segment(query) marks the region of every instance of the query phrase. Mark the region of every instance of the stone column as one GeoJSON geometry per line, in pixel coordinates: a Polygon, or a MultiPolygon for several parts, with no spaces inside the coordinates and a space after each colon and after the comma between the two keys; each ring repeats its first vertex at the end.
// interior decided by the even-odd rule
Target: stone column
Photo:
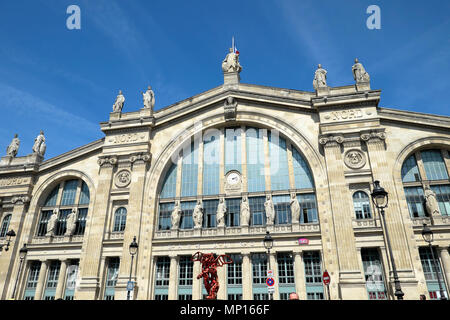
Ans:
{"type": "Polygon", "coordinates": [[[389,194],[389,204],[385,211],[385,218],[386,224],[384,227],[384,232],[388,231],[392,250],[395,263],[400,281],[408,279],[402,287],[402,291],[405,293],[404,299],[416,299],[416,286],[409,284],[417,279],[414,274],[414,268],[411,263],[413,254],[412,249],[414,245],[413,240],[408,244],[408,239],[414,239],[413,228],[406,228],[402,219],[402,212],[396,195],[396,189],[392,175],[392,171],[387,169],[389,165],[386,152],[385,144],[386,134],[381,130],[374,130],[369,132],[363,132],[360,137],[366,144],[370,160],[371,169],[373,174],[373,180],[380,180],[380,184],[389,194]]]}
{"type": "Polygon", "coordinates": [[[305,275],[304,268],[303,256],[302,252],[294,252],[294,266],[295,284],[296,292],[298,295],[300,300],[307,300],[306,289],[305,275]]]}
{"type": "MultiPolygon", "coordinates": [[[[144,271],[144,266],[137,268],[138,259],[140,252],[138,252],[144,248],[138,248],[137,253],[133,259],[133,266],[131,266],[131,262],[132,258],[129,252],[129,247],[135,237],[138,245],[144,245],[140,243],[140,223],[143,210],[143,192],[145,184],[147,161],[145,161],[141,158],[132,162],[131,179],[129,187],[130,191],[129,196],[126,224],[123,241],[122,254],[119,270],[119,275],[116,287],[115,295],[115,299],[120,300],[126,300],[128,293],[126,288],[130,275],[130,269],[132,269],[132,276],[131,281],[135,281],[135,288],[130,297],[133,300],[139,284],[137,280],[139,275],[136,273],[140,270],[144,271]]],[[[149,261],[145,261],[146,266],[149,261]]]]}
{"type": "Polygon", "coordinates": [[[448,249],[450,248],[446,247],[442,247],[440,246],[436,249],[438,249],[439,255],[442,263],[443,269],[444,282],[446,285],[447,293],[447,295],[449,291],[450,277],[450,255],[448,249]]]}
{"type": "Polygon", "coordinates": [[[248,253],[242,253],[242,275],[243,273],[242,283],[243,297],[242,295],[243,300],[253,300],[252,289],[252,268],[250,260],[250,254],[248,253]]]}
{"type": "Polygon", "coordinates": [[[171,300],[177,300],[177,296],[178,278],[178,258],[176,255],[172,255],[171,257],[170,255],[170,265],[169,278],[168,299],[171,300]]]}
{"type": "Polygon", "coordinates": [[[61,265],[59,273],[58,283],[56,289],[55,296],[55,300],[60,299],[58,298],[63,298],[64,293],[63,291],[65,287],[66,277],[67,263],[69,262],[65,259],[61,259],[61,265]]]}
{"type": "Polygon", "coordinates": [[[339,270],[339,281],[342,299],[363,299],[366,294],[364,278],[359,265],[352,222],[352,211],[351,204],[348,200],[349,189],[344,174],[344,161],[341,150],[341,144],[345,141],[342,135],[326,135],[319,137],[319,142],[323,145],[328,173],[332,213],[334,223],[336,242],[339,270]]]}
{"type": "Polygon", "coordinates": [[[41,264],[39,273],[37,286],[35,292],[34,300],[42,300],[42,297],[46,282],[47,277],[47,273],[48,267],[50,263],[50,260],[41,260],[41,264]]]}
{"type": "MultiPolygon", "coordinates": [[[[16,237],[13,237],[8,251],[3,250],[0,256],[0,296],[2,300],[6,299],[11,297],[17,275],[19,270],[20,260],[18,254],[21,247],[22,247],[25,240],[23,240],[24,236],[23,227],[26,214],[28,210],[28,202],[30,199],[26,197],[20,197],[20,200],[13,203],[14,205],[12,212],[3,210],[4,214],[11,214],[11,218],[8,230],[14,230],[16,233],[16,237]]],[[[25,260],[22,269],[22,274],[25,267],[25,260]]],[[[16,289],[16,299],[18,296],[18,292],[16,289]]]]}
{"type": "Polygon", "coordinates": [[[197,275],[201,273],[201,266],[200,261],[194,261],[193,270],[193,276],[192,295],[192,300],[202,300],[202,294],[203,278],[199,279],[197,279],[197,275]]]}
{"type": "Polygon", "coordinates": [[[99,267],[102,249],[102,243],[104,235],[104,227],[110,206],[110,192],[113,181],[113,175],[114,167],[117,162],[117,157],[110,156],[108,157],[103,156],[99,158],[98,162],[100,166],[98,182],[94,203],[94,212],[90,212],[89,219],[84,238],[82,252],[88,252],[89,254],[81,255],[80,264],[81,279],[79,289],[76,293],[75,299],[88,300],[95,300],[99,291],[100,280],[99,277],[99,267]]]}

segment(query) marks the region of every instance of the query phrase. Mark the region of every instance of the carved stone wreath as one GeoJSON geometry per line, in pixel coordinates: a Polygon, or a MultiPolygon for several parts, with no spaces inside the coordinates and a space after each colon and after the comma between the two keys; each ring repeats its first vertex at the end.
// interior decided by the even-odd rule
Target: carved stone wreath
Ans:
{"type": "Polygon", "coordinates": [[[121,170],[116,174],[115,181],[115,185],[119,188],[123,188],[129,185],[131,181],[131,175],[130,171],[126,170],[121,170]]]}
{"type": "Polygon", "coordinates": [[[344,158],[344,162],[346,166],[352,169],[359,169],[365,166],[366,160],[365,155],[359,150],[355,149],[351,149],[346,152],[344,158]]]}

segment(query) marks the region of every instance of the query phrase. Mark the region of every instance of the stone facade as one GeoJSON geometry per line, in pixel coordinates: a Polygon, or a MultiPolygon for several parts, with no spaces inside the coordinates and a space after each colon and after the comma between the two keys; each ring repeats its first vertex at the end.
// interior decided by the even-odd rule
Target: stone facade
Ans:
{"type": "MultiPolygon", "coordinates": [[[[418,249],[427,245],[421,237],[422,221],[431,224],[446,286],[450,280],[450,217],[443,214],[437,218],[412,217],[408,208],[402,177],[402,165],[410,155],[421,150],[436,149],[441,151],[448,173],[450,169],[450,118],[379,107],[381,91],[362,86],[327,87],[325,91],[310,92],[240,83],[239,73],[225,73],[223,85],[154,112],[149,107],[133,112],[112,112],[108,120],[100,123],[104,138],[48,160],[34,153],[24,157],[2,157],[0,164],[0,218],[12,215],[8,227],[17,233],[8,251],[3,251],[0,256],[0,299],[10,299],[14,290],[17,299],[33,296],[35,300],[49,297],[64,298],[68,291],[68,271],[76,260],[78,267],[72,296],[76,299],[104,299],[107,295],[110,263],[116,256],[120,262],[114,278],[114,299],[127,299],[126,285],[131,271],[136,284],[133,299],[155,299],[158,257],[166,257],[168,262],[167,299],[177,299],[179,294],[179,265],[181,256],[189,256],[198,251],[222,254],[240,254],[242,258],[242,299],[253,299],[252,268],[252,253],[266,253],[262,241],[267,229],[275,240],[270,259],[276,282],[274,298],[280,299],[278,252],[288,252],[292,262],[296,291],[302,299],[307,299],[305,257],[309,251],[319,252],[321,272],[326,269],[331,276],[330,299],[369,299],[361,252],[368,248],[378,248],[387,297],[393,299],[393,281],[382,224],[374,206],[369,202],[371,218],[357,220],[352,196],[357,190],[370,194],[375,179],[389,192],[389,205],[385,212],[393,253],[405,299],[418,299],[421,293],[428,296],[427,281],[418,249]],[[225,126],[241,127],[250,126],[276,131],[288,141],[288,172],[293,176],[292,149],[299,150],[308,163],[314,182],[318,220],[313,223],[293,223],[256,226],[252,225],[163,230],[159,228],[160,194],[164,179],[179,148],[192,138],[214,128],[222,132],[225,126]],[[80,181],[74,194],[77,200],[85,183],[90,192],[83,234],[44,236],[38,232],[47,200],[54,187],[68,180],[80,181]],[[118,208],[126,209],[126,227],[122,230],[116,225],[115,214],[118,208]],[[128,247],[135,235],[140,246],[132,266],[128,247]],[[40,262],[34,288],[29,285],[33,262],[40,262]],[[54,294],[48,287],[49,279],[54,276],[54,268],[60,271],[54,294]],[[27,243],[28,253],[20,271],[19,249],[27,243]],[[308,244],[299,244],[298,238],[308,238],[308,244]]],[[[247,164],[243,161],[238,185],[230,186],[227,181],[225,169],[221,160],[219,170],[220,197],[248,195],[247,164]]],[[[192,299],[202,299],[202,284],[195,277],[200,271],[200,263],[193,264],[192,299]]],[[[219,268],[219,299],[227,299],[227,267],[219,268]]],[[[209,198],[203,196],[203,175],[199,174],[197,180],[197,195],[189,199],[195,201],[209,198]]],[[[266,191],[260,195],[272,194],[270,168],[265,168],[266,191]]],[[[181,199],[181,181],[177,178],[175,199],[181,199]]],[[[269,157],[268,137],[263,138],[265,157],[269,157]]],[[[218,142],[222,150],[225,143],[222,133],[218,142]]],[[[178,178],[182,169],[181,160],[177,160],[178,178]]],[[[245,159],[247,145],[242,143],[242,154],[245,159]]],[[[296,192],[291,177],[289,192],[296,192]]],[[[200,159],[204,150],[201,142],[198,150],[200,159]]],[[[66,208],[57,197],[60,212],[66,208]]],[[[201,160],[197,172],[202,172],[203,164],[201,160]]],[[[444,180],[441,185],[450,184],[450,179],[444,180]]],[[[323,288],[325,299],[328,292],[323,288]]]]}

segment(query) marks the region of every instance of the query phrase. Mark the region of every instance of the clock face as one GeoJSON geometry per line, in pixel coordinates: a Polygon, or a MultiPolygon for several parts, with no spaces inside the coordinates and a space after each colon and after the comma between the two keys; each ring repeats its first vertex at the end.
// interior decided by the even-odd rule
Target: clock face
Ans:
{"type": "Polygon", "coordinates": [[[227,181],[229,185],[234,185],[238,183],[240,179],[240,177],[238,173],[234,172],[233,172],[229,174],[227,178],[227,181]]]}

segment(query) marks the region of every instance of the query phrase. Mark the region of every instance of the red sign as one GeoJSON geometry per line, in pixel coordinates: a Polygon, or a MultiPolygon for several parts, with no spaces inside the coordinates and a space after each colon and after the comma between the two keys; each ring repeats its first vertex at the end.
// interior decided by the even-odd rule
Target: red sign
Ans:
{"type": "Polygon", "coordinates": [[[267,286],[272,287],[274,285],[275,281],[273,278],[267,278],[266,282],[267,286]]]}
{"type": "Polygon", "coordinates": [[[330,283],[330,277],[327,271],[325,270],[323,274],[323,282],[326,286],[327,285],[330,283]]]}
{"type": "Polygon", "coordinates": [[[299,238],[298,240],[298,244],[300,245],[305,244],[309,244],[309,239],[303,238],[299,238]]]}

